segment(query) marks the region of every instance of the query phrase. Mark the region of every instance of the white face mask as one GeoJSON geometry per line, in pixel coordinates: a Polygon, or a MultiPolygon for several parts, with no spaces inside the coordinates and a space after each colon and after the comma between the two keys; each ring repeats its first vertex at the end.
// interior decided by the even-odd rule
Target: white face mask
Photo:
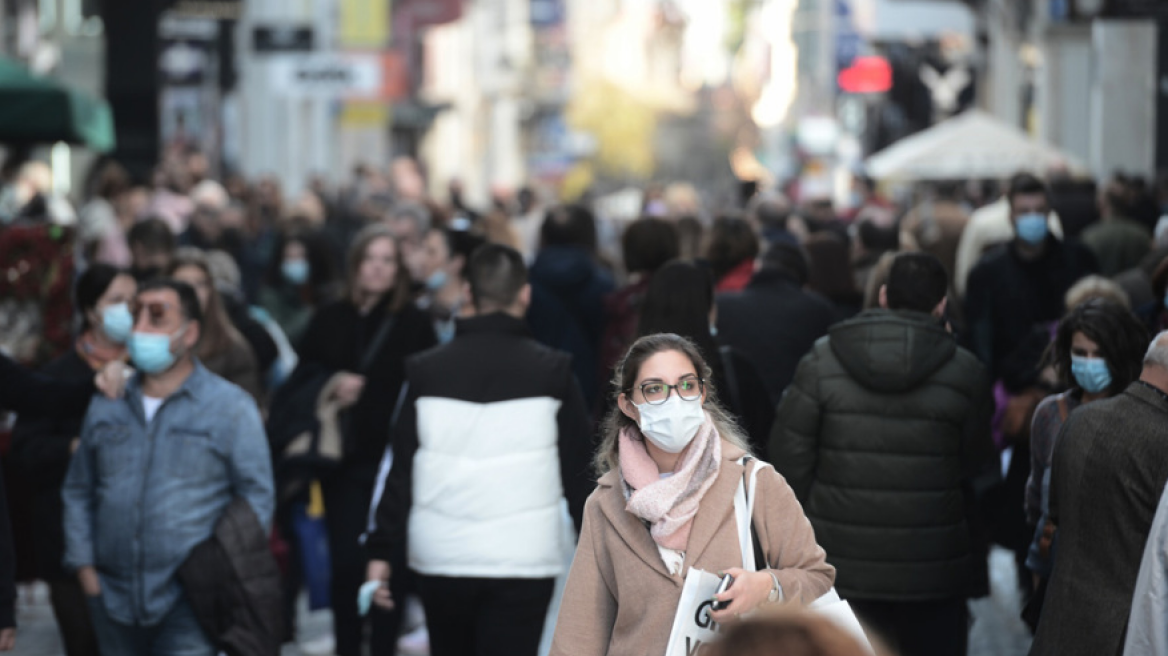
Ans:
{"type": "Polygon", "coordinates": [[[674,393],[662,404],[657,405],[647,404],[634,404],[640,415],[639,425],[643,435],[656,446],[667,453],[679,453],[687,447],[705,421],[706,417],[701,400],[685,401],[674,393]]]}

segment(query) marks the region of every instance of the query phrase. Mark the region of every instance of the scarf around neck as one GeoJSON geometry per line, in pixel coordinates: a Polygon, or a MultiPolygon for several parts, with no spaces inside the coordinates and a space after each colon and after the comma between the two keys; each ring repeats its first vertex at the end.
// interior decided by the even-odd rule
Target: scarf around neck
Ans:
{"type": "Polygon", "coordinates": [[[621,478],[631,489],[626,505],[627,511],[650,524],[650,534],[656,543],[664,548],[685,551],[694,517],[706,492],[713,486],[718,474],[722,455],[721,438],[708,417],[679,461],[676,470],[667,478],[662,479],[656,464],[648,453],[644,439],[637,427],[630,426],[621,430],[618,447],[621,478]]]}

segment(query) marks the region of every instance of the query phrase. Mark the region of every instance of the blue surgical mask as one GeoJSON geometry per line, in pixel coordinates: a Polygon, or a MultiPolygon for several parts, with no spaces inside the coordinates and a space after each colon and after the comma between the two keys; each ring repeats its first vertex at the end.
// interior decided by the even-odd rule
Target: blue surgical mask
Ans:
{"type": "Polygon", "coordinates": [[[1048,233],[1047,220],[1046,216],[1041,213],[1034,212],[1021,215],[1016,219],[1015,228],[1017,236],[1023,241],[1031,245],[1037,246],[1045,241],[1048,233]]]}
{"type": "MultiPolygon", "coordinates": [[[[172,335],[134,331],[130,337],[128,344],[129,352],[133,365],[146,374],[158,374],[171,368],[176,363],[176,357],[170,350],[172,335]]],[[[181,329],[175,336],[181,335],[185,329],[181,329]]]]}
{"type": "Polygon", "coordinates": [[[297,285],[301,285],[308,281],[310,270],[308,262],[302,259],[284,260],[281,266],[281,271],[284,278],[290,283],[297,285]]]}
{"type": "Polygon", "coordinates": [[[448,279],[448,275],[446,271],[442,269],[438,269],[427,278],[425,283],[428,290],[433,291],[437,291],[443,288],[447,283],[448,279]]]}
{"type": "Polygon", "coordinates": [[[126,303],[121,303],[108,306],[102,311],[102,330],[109,339],[119,344],[125,344],[130,337],[133,327],[134,320],[126,303]]]}
{"type": "Polygon", "coordinates": [[[1085,392],[1092,394],[1100,393],[1110,387],[1112,380],[1108,365],[1103,358],[1087,358],[1079,356],[1072,356],[1072,373],[1076,381],[1085,392]]]}

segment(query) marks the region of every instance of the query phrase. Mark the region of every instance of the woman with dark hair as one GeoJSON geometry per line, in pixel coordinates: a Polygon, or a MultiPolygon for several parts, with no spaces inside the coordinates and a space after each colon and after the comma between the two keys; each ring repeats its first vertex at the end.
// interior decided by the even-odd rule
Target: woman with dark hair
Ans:
{"type": "Polygon", "coordinates": [[[856,287],[849,246],[843,238],[836,234],[828,232],[822,232],[810,236],[803,245],[809,264],[809,274],[808,287],[826,298],[836,310],[837,322],[848,319],[859,313],[863,304],[863,295],[856,287]]]}
{"type": "MultiPolygon", "coordinates": [[[[1054,341],[1047,350],[1046,360],[1053,368],[1064,392],[1049,396],[1040,402],[1034,414],[1031,430],[1031,473],[1026,485],[1025,506],[1027,521],[1036,526],[1035,539],[1025,565],[1034,573],[1036,587],[1050,577],[1052,562],[1050,547],[1053,531],[1046,518],[1050,466],[1057,437],[1070,413],[1082,405],[1113,396],[1121,392],[1140,376],[1149,338],[1147,330],[1131,312],[1119,304],[1096,298],[1077,306],[1060,322],[1054,341]]],[[[1038,593],[1029,620],[1036,622],[1042,595],[1038,593]]]]}
{"type": "Polygon", "coordinates": [[[662,219],[647,217],[633,222],[626,228],[622,238],[623,260],[628,277],[626,285],[605,298],[606,327],[601,347],[601,373],[606,379],[637,335],[636,330],[641,305],[654,273],[667,263],[679,256],[679,233],[674,224],[662,219]]]}
{"type": "MultiPolygon", "coordinates": [[[[390,227],[375,223],[359,231],[349,250],[346,265],[346,293],[343,298],[321,307],[312,318],[297,348],[301,363],[285,387],[312,386],[312,380],[323,378],[325,383],[312,388],[310,404],[314,407],[331,406],[340,429],[340,460],[319,474],[326,514],[331,566],[331,600],[337,656],[357,656],[361,653],[365,621],[358,612],[357,594],[365,579],[366,557],[359,541],[367,522],[379,464],[386,450],[394,406],[405,381],[405,359],[438,344],[429,317],[412,303],[410,278],[390,227]]],[[[400,612],[374,610],[369,618],[372,625],[372,654],[393,654],[400,622],[400,612]]],[[[406,571],[404,552],[392,563],[395,573],[406,571]]],[[[394,576],[395,584],[409,581],[407,576],[394,576]]],[[[280,395],[296,394],[298,389],[281,390],[280,395]]]]}
{"type": "Polygon", "coordinates": [[[215,285],[212,270],[206,252],[190,247],[183,247],[176,252],[168,271],[169,277],[188,284],[197,292],[203,314],[199,343],[196,348],[196,356],[208,370],[240,387],[249,394],[262,406],[263,393],[260,381],[259,365],[255,354],[243,335],[238,331],[225,311],[221,296],[215,285]]]}
{"type": "MultiPolygon", "coordinates": [[[[98,651],[85,597],[75,575],[63,567],[64,541],[61,490],[71,457],[78,444],[83,415],[65,412],[33,419],[22,414],[13,432],[12,458],[24,469],[33,485],[33,542],[36,548],[36,572],[50,587],[50,598],[68,656],[96,655],[98,651]]],[[[88,381],[107,364],[126,359],[126,343],[132,330],[133,320],[128,305],[134,298],[137,286],[132,275],[109,265],[93,264],[79,277],[75,285],[76,312],[81,322],[81,330],[74,349],[47,365],[41,372],[61,381],[88,381]]]]}
{"type": "Polygon", "coordinates": [[[716,338],[716,311],[713,277],[708,269],[689,262],[677,261],[662,267],[650,284],[642,305],[637,331],[638,337],[659,333],[675,333],[693,341],[709,362],[715,389],[719,390],[719,398],[745,431],[752,451],[764,454],[775,415],[769,394],[753,362],[736,349],[720,345],[716,338]]]}
{"type": "Polygon", "coordinates": [[[754,260],[758,257],[760,250],[760,241],[754,229],[747,220],[736,217],[722,217],[715,220],[710,233],[710,240],[705,253],[716,278],[716,291],[721,292],[742,291],[751,280],[754,270],[754,260]]]}
{"type": "Polygon", "coordinates": [[[419,269],[423,279],[424,292],[418,301],[419,307],[430,314],[439,343],[446,343],[454,339],[456,319],[466,316],[470,309],[468,299],[464,297],[465,275],[466,266],[475,250],[487,242],[484,238],[465,230],[458,230],[434,226],[427,233],[422,241],[419,269]]]}
{"type": "Polygon", "coordinates": [[[310,232],[294,232],[277,239],[264,284],[259,293],[259,305],[269,313],[294,345],[301,339],[314,313],[318,308],[334,300],[339,294],[333,261],[328,246],[320,235],[310,232]]]}
{"type": "Polygon", "coordinates": [[[553,656],[625,656],[666,653],[672,625],[682,603],[682,579],[696,570],[732,576],[732,584],[714,599],[726,605],[709,613],[709,619],[721,623],[765,605],[786,602],[808,604],[828,591],[835,576],[791,488],[769,465],[749,457],[748,441],[716,399],[712,373],[698,347],[677,334],[656,334],[638,338],[618,367],[611,384],[616,405],[604,423],[602,441],[595,458],[599,484],[586,503],[580,539],[567,582],[551,648],[553,656]],[[734,522],[736,493],[746,480],[751,480],[749,524],[757,536],[757,571],[751,568],[734,522]]]}

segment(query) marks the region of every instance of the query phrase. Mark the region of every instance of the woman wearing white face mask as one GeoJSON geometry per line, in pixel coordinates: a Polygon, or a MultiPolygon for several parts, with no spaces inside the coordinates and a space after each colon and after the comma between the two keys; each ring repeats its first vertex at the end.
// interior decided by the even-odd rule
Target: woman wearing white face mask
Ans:
{"type": "Polygon", "coordinates": [[[617,406],[605,421],[603,441],[597,453],[598,487],[588,500],[579,543],[563,599],[552,648],[552,655],[618,655],[665,654],[689,568],[734,576],[733,585],[716,599],[729,605],[709,616],[720,624],[769,603],[790,602],[808,604],[829,590],[835,575],[790,487],[772,468],[754,459],[745,460],[747,441],[716,400],[707,364],[693,343],[674,334],[657,334],[639,338],[617,368],[613,383],[617,406]],[[734,500],[740,484],[758,472],[751,521],[764,562],[757,563],[757,571],[744,570],[734,500]]]}

